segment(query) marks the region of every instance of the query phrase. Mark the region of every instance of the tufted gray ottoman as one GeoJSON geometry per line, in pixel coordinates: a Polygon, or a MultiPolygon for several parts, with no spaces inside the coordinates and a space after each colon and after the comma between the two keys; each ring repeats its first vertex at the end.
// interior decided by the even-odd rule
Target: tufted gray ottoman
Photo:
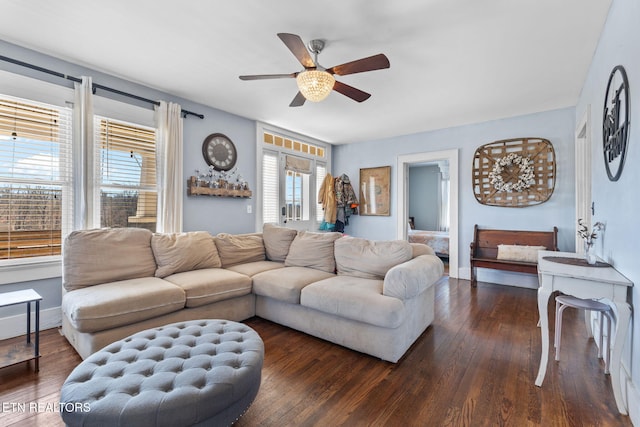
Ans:
{"type": "Polygon", "coordinates": [[[197,320],[177,323],[140,332],[106,347],[90,356],[74,369],[62,386],[61,395],[61,416],[68,426],[220,426],[230,425],[246,411],[258,393],[264,356],[264,345],[258,334],[246,325],[226,320],[197,320]]]}

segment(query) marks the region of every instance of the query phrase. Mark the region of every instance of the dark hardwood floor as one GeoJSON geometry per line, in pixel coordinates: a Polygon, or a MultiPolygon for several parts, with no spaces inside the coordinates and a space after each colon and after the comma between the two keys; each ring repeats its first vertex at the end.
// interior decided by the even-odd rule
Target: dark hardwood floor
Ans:
{"type": "MultiPolygon", "coordinates": [[[[254,403],[236,425],[240,427],[261,426],[538,426],[631,426],[630,418],[618,414],[611,389],[609,377],[603,374],[603,363],[596,358],[597,349],[592,339],[587,339],[582,316],[574,310],[565,311],[561,362],[551,360],[543,388],[534,386],[540,355],[540,334],[537,326],[536,290],[479,283],[477,289],[471,289],[468,281],[445,278],[437,284],[435,321],[397,364],[388,363],[309,336],[259,318],[245,321],[263,337],[266,352],[261,389],[254,403]]],[[[63,425],[53,405],[58,401],[60,385],[81,360],[55,329],[41,334],[42,349],[41,370],[37,375],[24,364],[0,370],[0,426],[52,426],[63,425]],[[26,412],[11,411],[10,405],[26,403],[26,412]],[[39,406],[39,411],[29,411],[30,401],[39,406]]]]}

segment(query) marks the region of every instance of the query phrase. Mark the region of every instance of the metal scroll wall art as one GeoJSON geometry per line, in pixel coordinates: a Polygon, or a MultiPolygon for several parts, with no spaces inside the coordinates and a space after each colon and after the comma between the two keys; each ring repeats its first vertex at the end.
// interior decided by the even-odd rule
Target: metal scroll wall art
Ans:
{"type": "Polygon", "coordinates": [[[474,154],[472,175],[474,195],[477,201],[483,205],[506,207],[525,207],[543,203],[549,199],[554,191],[556,171],[555,152],[551,142],[545,139],[532,137],[501,140],[486,144],[479,147],[474,154]]]}
{"type": "Polygon", "coordinates": [[[603,111],[603,153],[605,166],[609,180],[614,181],[618,181],[623,169],[628,145],[629,129],[630,124],[629,119],[629,110],[630,104],[629,89],[629,85],[624,66],[618,65],[611,72],[607,86],[603,111]]]}

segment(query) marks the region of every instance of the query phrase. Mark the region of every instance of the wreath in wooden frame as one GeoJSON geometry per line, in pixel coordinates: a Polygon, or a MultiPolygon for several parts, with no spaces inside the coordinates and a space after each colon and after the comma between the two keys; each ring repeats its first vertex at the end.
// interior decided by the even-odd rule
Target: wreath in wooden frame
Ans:
{"type": "Polygon", "coordinates": [[[525,207],[543,203],[551,197],[555,186],[555,153],[551,142],[542,138],[517,138],[497,141],[480,146],[474,154],[472,175],[474,196],[479,203],[491,206],[510,207],[525,207]]]}
{"type": "Polygon", "coordinates": [[[511,153],[499,159],[495,162],[492,170],[489,174],[490,182],[498,192],[520,192],[529,188],[534,182],[534,172],[533,163],[528,157],[524,157],[515,153],[511,153]],[[516,182],[509,181],[505,182],[505,170],[511,167],[517,167],[518,173],[516,182]]]}

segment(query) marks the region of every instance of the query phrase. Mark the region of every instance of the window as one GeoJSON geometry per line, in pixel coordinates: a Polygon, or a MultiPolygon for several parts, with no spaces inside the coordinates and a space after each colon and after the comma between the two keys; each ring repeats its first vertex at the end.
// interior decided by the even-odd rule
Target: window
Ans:
{"type": "Polygon", "coordinates": [[[96,201],[95,211],[99,218],[100,227],[142,227],[155,232],[157,200],[155,129],[97,116],[94,121],[96,153],[96,187],[99,191],[99,196],[96,201]]]}
{"type": "Polygon", "coordinates": [[[290,170],[286,170],[285,191],[285,202],[286,210],[285,219],[288,221],[305,221],[309,220],[309,176],[311,175],[290,170]]]}
{"type": "Polygon", "coordinates": [[[70,109],[2,95],[0,99],[0,260],[8,260],[61,254],[61,238],[70,230],[72,202],[71,181],[71,119],[72,113],[70,109]]]}
{"type": "Polygon", "coordinates": [[[294,228],[314,230],[318,229],[323,217],[322,207],[317,202],[317,192],[327,172],[327,166],[330,155],[330,146],[319,142],[303,141],[304,138],[285,136],[285,132],[259,127],[258,157],[262,159],[261,164],[261,183],[259,183],[262,210],[257,216],[257,229],[261,228],[263,223],[281,223],[294,228]]]}
{"type": "Polygon", "coordinates": [[[155,162],[155,135],[153,110],[101,97],[93,97],[93,112],[100,117],[93,116],[94,130],[90,147],[79,147],[80,141],[73,136],[74,121],[78,115],[73,111],[74,89],[0,70],[1,93],[0,98],[0,284],[60,277],[60,264],[63,238],[79,224],[84,223],[88,227],[113,226],[139,226],[155,230],[157,197],[155,162]],[[82,169],[81,151],[75,148],[83,148],[92,153],[93,164],[86,170],[82,169]],[[73,192],[88,189],[87,205],[83,206],[82,194],[73,192]],[[80,218],[86,210],[89,218],[80,218]]]}

